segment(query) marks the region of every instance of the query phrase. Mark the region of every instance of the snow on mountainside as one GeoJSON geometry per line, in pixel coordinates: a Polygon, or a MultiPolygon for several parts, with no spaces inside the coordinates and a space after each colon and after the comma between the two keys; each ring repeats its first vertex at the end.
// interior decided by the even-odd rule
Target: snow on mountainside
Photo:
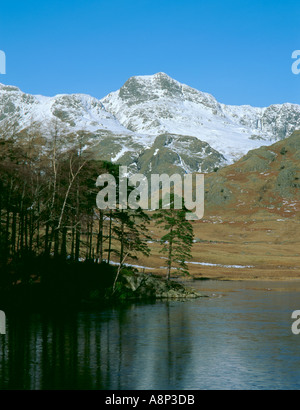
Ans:
{"type": "Polygon", "coordinates": [[[8,86],[0,84],[0,128],[6,128],[13,124],[18,131],[30,127],[33,122],[37,122],[43,127],[45,132],[49,126],[50,121],[56,120],[67,127],[69,133],[78,130],[84,130],[88,132],[94,132],[100,129],[122,134],[132,134],[128,130],[119,123],[113,115],[107,112],[101,102],[95,98],[84,94],[60,95],[53,97],[35,96],[24,93],[16,87],[8,86]]]}
{"type": "Polygon", "coordinates": [[[231,106],[219,103],[212,95],[202,92],[180,83],[163,73],[153,75],[132,77],[117,91],[110,94],[101,100],[83,94],[59,95],[52,97],[36,96],[24,93],[17,87],[0,84],[0,137],[18,136],[22,143],[23,132],[29,130],[38,130],[45,137],[53,137],[53,127],[60,128],[60,135],[64,135],[69,146],[83,133],[87,150],[92,148],[95,158],[121,163],[128,166],[130,171],[139,171],[144,173],[181,172],[210,172],[217,168],[236,161],[250,150],[271,144],[290,135],[293,131],[300,128],[300,106],[291,104],[275,105],[265,108],[257,108],[249,106],[231,106]]]}
{"type": "Polygon", "coordinates": [[[127,128],[135,132],[157,135],[168,133],[195,137],[210,144],[212,148],[223,154],[229,163],[233,162],[252,149],[258,148],[262,145],[267,145],[288,136],[296,129],[300,129],[300,106],[291,104],[273,105],[267,108],[258,108],[247,106],[229,106],[218,103],[212,95],[201,92],[186,85],[182,84],[163,73],[158,73],[152,76],[138,76],[130,78],[119,90],[110,94],[101,100],[106,109],[110,112],[127,128]]]}

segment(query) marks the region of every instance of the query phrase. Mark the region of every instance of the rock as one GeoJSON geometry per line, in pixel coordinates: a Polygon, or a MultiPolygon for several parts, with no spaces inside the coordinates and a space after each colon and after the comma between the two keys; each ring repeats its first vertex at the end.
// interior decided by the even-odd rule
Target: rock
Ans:
{"type": "Polygon", "coordinates": [[[147,299],[168,299],[197,298],[203,296],[193,290],[185,288],[185,287],[177,282],[171,281],[166,280],[162,278],[151,274],[139,273],[131,273],[125,272],[121,278],[121,282],[124,288],[128,291],[129,289],[129,294],[127,293],[128,298],[147,299]]]}

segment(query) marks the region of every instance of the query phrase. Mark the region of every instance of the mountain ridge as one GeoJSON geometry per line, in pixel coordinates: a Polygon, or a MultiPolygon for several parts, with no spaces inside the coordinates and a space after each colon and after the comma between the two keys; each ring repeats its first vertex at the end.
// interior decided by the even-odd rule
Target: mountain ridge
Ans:
{"type": "Polygon", "coordinates": [[[86,94],[61,94],[51,97],[23,93],[18,87],[0,84],[0,132],[4,137],[14,134],[21,135],[34,125],[44,137],[51,136],[51,128],[58,127],[61,134],[72,135],[73,142],[79,134],[85,134],[86,147],[93,150],[95,157],[129,166],[131,172],[141,171],[145,173],[162,171],[165,163],[165,172],[171,170],[182,173],[191,172],[210,172],[217,168],[236,162],[249,151],[285,138],[300,127],[300,105],[292,104],[275,104],[265,108],[247,106],[232,106],[219,103],[213,96],[181,83],[164,73],[159,73],[152,75],[130,77],[120,89],[109,94],[100,100],[86,94]]]}
{"type": "Polygon", "coordinates": [[[291,134],[296,128],[300,128],[300,106],[295,104],[276,104],[265,108],[246,106],[232,106],[219,103],[211,94],[205,93],[174,80],[164,73],[158,73],[152,76],[138,76],[132,77],[118,90],[109,94],[101,100],[107,110],[115,115],[122,125],[135,132],[159,135],[167,132],[173,134],[194,136],[210,144],[212,148],[224,155],[228,163],[232,163],[251,149],[255,149],[263,144],[259,142],[272,143],[291,134]]]}

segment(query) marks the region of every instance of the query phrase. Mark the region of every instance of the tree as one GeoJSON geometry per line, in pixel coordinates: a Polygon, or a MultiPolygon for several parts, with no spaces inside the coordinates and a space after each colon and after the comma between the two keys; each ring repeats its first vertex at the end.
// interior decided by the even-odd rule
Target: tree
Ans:
{"type": "Polygon", "coordinates": [[[117,223],[113,228],[113,231],[120,246],[119,250],[115,249],[113,250],[119,257],[119,265],[113,287],[113,292],[114,292],[119,275],[126,259],[137,259],[136,253],[141,253],[146,256],[150,256],[150,249],[146,241],[151,238],[147,234],[148,230],[147,225],[149,224],[150,220],[149,216],[140,208],[136,210],[118,210],[114,212],[114,218],[117,223]]]}
{"type": "Polygon", "coordinates": [[[136,210],[127,209],[129,210],[116,210],[113,214],[114,221],[113,232],[115,234],[115,238],[119,243],[119,249],[112,250],[119,256],[119,263],[121,268],[127,258],[132,259],[137,259],[136,253],[141,253],[148,256],[150,252],[147,242],[150,238],[147,233],[148,233],[147,225],[149,224],[150,220],[149,216],[140,208],[136,210]]]}
{"type": "Polygon", "coordinates": [[[166,265],[167,263],[167,280],[170,280],[170,276],[173,265],[182,273],[189,274],[186,262],[187,260],[192,258],[191,251],[193,240],[193,228],[190,222],[186,220],[186,209],[180,209],[178,210],[174,209],[174,195],[172,195],[171,200],[170,209],[163,209],[159,212],[155,213],[153,217],[156,221],[156,225],[162,226],[163,230],[167,232],[162,237],[160,241],[162,248],[160,252],[165,254],[167,258],[166,265]]]}

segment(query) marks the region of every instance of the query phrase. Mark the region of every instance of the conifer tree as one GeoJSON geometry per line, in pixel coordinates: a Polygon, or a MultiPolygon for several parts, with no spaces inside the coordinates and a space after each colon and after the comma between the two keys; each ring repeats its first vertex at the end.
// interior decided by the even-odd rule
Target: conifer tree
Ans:
{"type": "Polygon", "coordinates": [[[193,228],[190,222],[186,218],[187,209],[174,209],[174,195],[171,195],[171,200],[170,209],[162,209],[158,212],[154,214],[154,217],[157,225],[161,226],[166,233],[161,238],[160,242],[162,246],[160,252],[166,255],[167,273],[167,280],[170,280],[171,270],[174,267],[183,274],[189,274],[186,262],[187,260],[192,258],[191,251],[193,240],[193,228]]]}

